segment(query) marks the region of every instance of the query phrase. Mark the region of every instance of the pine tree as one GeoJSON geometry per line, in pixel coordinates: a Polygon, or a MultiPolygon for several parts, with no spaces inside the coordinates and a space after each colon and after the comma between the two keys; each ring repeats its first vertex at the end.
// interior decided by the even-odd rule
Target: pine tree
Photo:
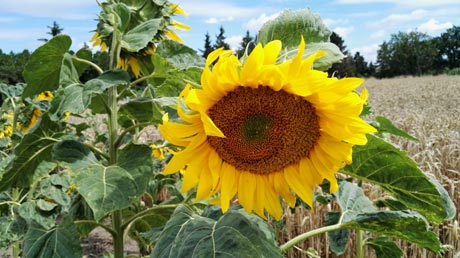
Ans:
{"type": "MultiPolygon", "coordinates": [[[[46,33],[50,35],[53,37],[57,36],[57,35],[61,34],[64,29],[63,27],[62,29],[56,21],[53,21],[53,25],[51,26],[47,26],[50,30],[50,31],[46,33]]],[[[43,41],[46,42],[50,39],[44,38],[40,38],[39,41],[43,41]]]]}
{"type": "Polygon", "coordinates": [[[330,37],[330,42],[335,44],[345,56],[341,63],[336,63],[331,66],[328,71],[329,76],[334,76],[339,78],[346,77],[355,76],[356,74],[356,70],[355,66],[353,62],[353,58],[349,53],[344,42],[344,41],[337,33],[333,32],[330,37]]]}
{"type": "Polygon", "coordinates": [[[207,32],[205,35],[205,37],[204,50],[200,50],[201,53],[202,51],[202,55],[204,58],[208,58],[206,57],[215,49],[212,46],[209,33],[207,32]]]}
{"type": "Polygon", "coordinates": [[[220,48],[222,47],[227,50],[231,48],[230,47],[225,41],[226,38],[224,34],[225,32],[225,31],[223,27],[224,26],[220,26],[219,34],[216,37],[216,41],[214,45],[214,49],[220,48]]]}
{"type": "Polygon", "coordinates": [[[250,35],[249,31],[246,31],[246,33],[245,37],[242,38],[242,43],[241,41],[240,46],[237,51],[237,55],[238,57],[242,57],[244,54],[247,47],[247,54],[250,54],[251,52],[254,48],[255,47],[254,42],[254,38],[251,36],[250,35]]]}

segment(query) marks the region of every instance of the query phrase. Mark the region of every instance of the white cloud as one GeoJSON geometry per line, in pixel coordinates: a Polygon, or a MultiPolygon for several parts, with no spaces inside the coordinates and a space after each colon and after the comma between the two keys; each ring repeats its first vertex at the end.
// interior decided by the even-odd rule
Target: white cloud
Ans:
{"type": "Polygon", "coordinates": [[[92,0],[66,1],[55,0],[23,0],[19,1],[2,1],[2,9],[12,13],[34,17],[60,18],[61,19],[91,19],[96,15],[88,10],[97,9],[97,3],[92,0]]]}
{"type": "Polygon", "coordinates": [[[323,23],[328,27],[333,25],[337,25],[338,24],[343,25],[348,23],[348,20],[344,19],[338,19],[324,18],[326,19],[322,19],[323,23]]]}
{"type": "Polygon", "coordinates": [[[410,22],[410,21],[414,21],[422,19],[428,15],[430,13],[426,10],[422,9],[418,9],[411,12],[412,13],[402,14],[392,14],[384,18],[379,21],[370,24],[371,27],[378,28],[387,27],[391,27],[410,22]]]}
{"type": "Polygon", "coordinates": [[[418,31],[427,33],[428,34],[442,30],[444,30],[452,27],[453,25],[451,22],[441,23],[437,20],[432,18],[428,21],[420,25],[417,29],[418,31]]]}
{"type": "Polygon", "coordinates": [[[436,6],[452,4],[458,4],[458,0],[439,0],[435,1],[431,0],[407,0],[403,1],[399,0],[337,0],[336,2],[340,4],[365,4],[386,3],[393,4],[401,6],[412,7],[423,7],[436,6]]]}
{"type": "Polygon", "coordinates": [[[254,16],[260,13],[260,8],[252,7],[241,7],[228,3],[222,1],[218,1],[210,2],[212,1],[190,0],[183,0],[174,2],[177,3],[191,16],[208,17],[208,18],[215,17],[231,17],[238,18],[245,17],[254,16]]]}
{"type": "Polygon", "coordinates": [[[14,22],[18,20],[16,17],[0,17],[0,23],[9,23],[14,22]]]}
{"type": "Polygon", "coordinates": [[[340,36],[340,37],[344,38],[348,37],[346,36],[353,31],[354,31],[354,27],[352,26],[348,26],[350,27],[337,27],[332,30],[340,36]]]}
{"type": "Polygon", "coordinates": [[[374,32],[370,35],[370,38],[374,39],[379,38],[381,38],[385,36],[385,30],[381,29],[383,30],[379,30],[374,32]]]}
{"type": "Polygon", "coordinates": [[[205,20],[205,23],[210,24],[215,24],[225,22],[232,21],[235,19],[231,16],[224,18],[220,18],[212,17],[205,20]]]}
{"type": "Polygon", "coordinates": [[[356,52],[360,52],[360,56],[361,54],[367,62],[371,62],[375,63],[375,62],[377,58],[377,52],[379,48],[379,45],[377,44],[372,44],[374,45],[370,45],[356,48],[351,49],[351,52],[353,56],[356,52]]]}
{"type": "Polygon", "coordinates": [[[43,29],[20,29],[16,28],[12,29],[6,29],[0,28],[0,39],[3,40],[15,41],[18,40],[24,40],[37,41],[38,38],[43,38],[43,29]]]}
{"type": "Polygon", "coordinates": [[[248,23],[245,26],[245,28],[253,32],[255,32],[259,30],[261,28],[264,23],[270,20],[274,20],[275,18],[279,16],[280,12],[275,13],[270,15],[265,14],[267,13],[262,13],[259,17],[250,19],[248,23]]]}
{"type": "Polygon", "coordinates": [[[234,51],[238,49],[242,40],[242,36],[233,36],[225,39],[225,42],[230,45],[230,49],[234,51]]]}

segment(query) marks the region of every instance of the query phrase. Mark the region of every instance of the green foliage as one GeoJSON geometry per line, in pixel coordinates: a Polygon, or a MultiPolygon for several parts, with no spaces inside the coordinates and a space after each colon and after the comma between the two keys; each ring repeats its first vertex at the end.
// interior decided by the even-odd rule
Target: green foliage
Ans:
{"type": "Polygon", "coordinates": [[[213,257],[217,256],[242,257],[282,257],[276,246],[274,236],[268,228],[268,225],[259,218],[255,217],[250,217],[243,211],[230,211],[218,218],[211,218],[194,214],[193,211],[185,206],[180,205],[176,210],[160,234],[154,249],[150,257],[213,257]],[[251,219],[258,223],[254,223],[251,219]]]}
{"type": "MultiPolygon", "coordinates": [[[[140,132],[147,127],[155,130],[167,111],[172,119],[176,118],[177,97],[187,84],[200,88],[204,59],[187,46],[165,39],[176,7],[167,1],[121,0],[101,3],[96,39],[109,46],[109,53],[98,52],[93,55],[87,47],[70,54],[71,38],[65,35],[56,35],[33,53],[24,71],[26,84],[7,85],[0,83],[0,93],[5,100],[0,109],[9,116],[1,121],[12,125],[12,133],[7,135],[0,146],[0,247],[21,246],[24,257],[82,257],[79,239],[100,226],[113,236],[115,258],[123,257],[123,238],[128,235],[139,243],[141,250],[152,257],[207,257],[217,256],[250,257],[281,257],[281,248],[277,247],[275,234],[267,221],[233,207],[223,215],[218,207],[201,202],[190,204],[195,195],[193,191],[183,195],[180,191],[182,175],[161,175],[162,168],[172,155],[162,148],[170,146],[166,141],[155,139],[156,149],[166,152],[166,159],[154,158],[150,146],[154,139],[141,139],[140,132]],[[116,68],[119,61],[131,62],[133,57],[142,71],[141,78],[133,78],[129,72],[116,68]],[[34,98],[48,89],[55,98],[43,102],[34,98]],[[27,128],[33,113],[36,120],[27,128]]],[[[364,243],[373,248],[379,257],[396,257],[402,254],[390,238],[404,239],[436,253],[441,250],[439,241],[428,225],[437,224],[454,217],[455,209],[447,193],[437,181],[425,175],[407,155],[377,136],[369,136],[368,145],[354,147],[353,163],[344,168],[344,173],[352,177],[342,182],[338,193],[316,198],[326,204],[335,200],[342,210],[328,213],[326,230],[335,230],[328,235],[332,251],[338,254],[344,253],[351,230],[360,230],[383,236],[369,239],[364,243]],[[351,183],[354,178],[378,186],[393,197],[372,202],[357,184],[351,183]]],[[[257,36],[258,42],[263,44],[279,38],[284,46],[280,60],[295,55],[302,35],[306,42],[305,57],[321,49],[328,54],[314,63],[315,68],[325,70],[345,56],[349,57],[343,42],[326,28],[318,16],[307,10],[285,11],[275,20],[264,25],[257,36]]],[[[376,117],[375,125],[381,134],[388,133],[414,140],[411,136],[396,127],[386,118],[376,117]]],[[[358,52],[353,59],[357,71],[362,74],[367,64],[358,52]]],[[[252,38],[247,31],[239,53],[250,53],[252,38]]],[[[221,26],[215,47],[226,47],[224,30],[221,26]]],[[[0,51],[0,79],[4,72],[2,62],[11,62],[0,51]]],[[[390,50],[401,38],[396,38],[385,46],[390,50]]],[[[208,34],[205,51],[212,49],[208,34]]],[[[21,80],[10,77],[7,83],[21,80]]],[[[23,59],[29,59],[24,52],[23,59]]]]}
{"type": "Polygon", "coordinates": [[[404,153],[382,139],[369,135],[367,146],[355,146],[353,153],[353,163],[345,167],[345,173],[361,180],[366,181],[379,186],[393,196],[407,207],[416,211],[423,215],[431,222],[438,223],[451,219],[455,214],[455,209],[454,205],[450,199],[446,197],[445,190],[436,186],[429,177],[422,172],[417,166],[417,164],[404,153]]]}
{"type": "Polygon", "coordinates": [[[437,50],[436,46],[429,36],[420,32],[412,32],[406,33],[400,32],[397,34],[392,34],[390,42],[384,42],[381,44],[377,54],[377,61],[379,68],[377,75],[380,77],[392,77],[400,75],[410,75],[419,76],[433,70],[437,57],[437,50]]]}

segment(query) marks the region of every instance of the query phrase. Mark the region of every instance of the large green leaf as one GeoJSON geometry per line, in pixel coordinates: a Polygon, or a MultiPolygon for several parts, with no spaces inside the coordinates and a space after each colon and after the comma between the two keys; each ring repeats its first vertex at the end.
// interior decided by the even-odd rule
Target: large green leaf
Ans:
{"type": "Polygon", "coordinates": [[[23,94],[23,98],[29,97],[40,93],[47,90],[55,90],[59,85],[59,79],[62,62],[64,55],[69,49],[71,45],[71,40],[69,36],[65,35],[59,35],[54,37],[42,46],[33,52],[24,70],[24,76],[27,86],[24,90],[23,94]]]}
{"type": "Polygon", "coordinates": [[[5,95],[7,97],[16,97],[21,96],[22,93],[26,85],[22,83],[19,83],[15,85],[10,85],[2,83],[0,83],[0,93],[5,95]]]}
{"type": "Polygon", "coordinates": [[[261,28],[257,37],[257,42],[264,45],[273,40],[282,40],[284,50],[279,58],[282,60],[290,58],[297,54],[298,47],[302,35],[306,43],[305,53],[304,56],[308,56],[320,50],[325,51],[326,55],[315,61],[314,68],[320,70],[327,70],[332,64],[340,62],[344,57],[339,48],[334,44],[329,42],[329,38],[332,32],[323,24],[320,16],[311,12],[309,8],[296,11],[288,10],[283,11],[277,18],[266,23],[261,28]]]}
{"type": "MultiPolygon", "coordinates": [[[[88,61],[92,61],[92,53],[90,49],[88,48],[83,47],[75,53],[75,56],[81,59],[87,60],[88,61]]],[[[89,64],[77,61],[74,60],[74,65],[78,73],[78,75],[81,75],[89,66],[89,64]]]]}
{"type": "Polygon", "coordinates": [[[273,40],[277,39],[282,41],[285,48],[294,48],[298,46],[301,36],[303,36],[307,44],[314,42],[329,42],[329,37],[332,33],[323,23],[320,16],[311,12],[309,8],[296,11],[288,10],[283,11],[276,19],[266,22],[259,31],[257,38],[257,42],[264,45],[273,40]]]}
{"type": "Polygon", "coordinates": [[[160,27],[162,19],[158,18],[159,19],[151,19],[147,21],[140,24],[126,33],[122,37],[121,43],[121,47],[122,47],[131,52],[136,52],[147,46],[147,45],[153,38],[157,33],[160,27]]]}
{"type": "Polygon", "coordinates": [[[0,192],[13,186],[22,187],[28,187],[32,182],[36,168],[39,166],[42,161],[51,161],[52,155],[52,149],[58,138],[62,136],[62,133],[53,131],[59,129],[58,125],[50,120],[48,116],[45,114],[40,117],[39,125],[33,132],[26,134],[18,146],[13,150],[16,157],[12,163],[7,168],[0,180],[0,192]]]}
{"type": "Polygon", "coordinates": [[[166,225],[161,234],[150,257],[160,258],[165,257],[175,258],[186,257],[249,257],[282,257],[274,239],[269,239],[264,231],[259,228],[262,224],[252,222],[248,215],[243,212],[233,210],[229,211],[217,220],[193,214],[191,210],[180,204],[166,225]]]}
{"type": "Polygon", "coordinates": [[[377,258],[398,258],[403,257],[403,253],[399,246],[396,245],[390,238],[386,237],[377,237],[375,238],[367,239],[365,244],[371,247],[375,251],[377,258]]]}
{"type": "Polygon", "coordinates": [[[25,221],[19,218],[5,217],[0,217],[0,250],[7,250],[11,244],[22,239],[25,234],[27,229],[27,225],[25,221]]]}
{"type": "Polygon", "coordinates": [[[24,248],[23,253],[24,257],[51,258],[58,258],[62,257],[71,258],[82,258],[82,250],[80,244],[79,235],[75,225],[66,219],[65,219],[58,225],[50,229],[45,229],[36,224],[31,224],[26,234],[24,240],[24,248]]]}
{"type": "MultiPolygon", "coordinates": [[[[36,224],[43,228],[48,229],[52,228],[55,224],[56,214],[52,212],[41,209],[38,205],[38,201],[29,201],[22,203],[18,210],[18,214],[29,224],[36,224]]],[[[44,206],[40,204],[42,207],[44,206]]]]}
{"type": "Polygon", "coordinates": [[[379,186],[392,195],[406,206],[420,213],[432,222],[439,223],[445,220],[451,219],[455,214],[455,206],[443,188],[433,183],[434,179],[431,179],[418,168],[416,163],[403,152],[381,139],[372,135],[368,135],[368,143],[364,146],[355,146],[353,152],[353,163],[345,167],[344,172],[363,181],[367,181],[379,186]]]}
{"type": "Polygon", "coordinates": [[[111,212],[125,208],[130,205],[130,198],[135,197],[138,191],[136,182],[133,176],[127,171],[119,166],[113,165],[109,166],[105,166],[98,161],[93,153],[82,144],[76,141],[68,140],[59,143],[55,146],[54,153],[56,159],[67,163],[71,170],[71,175],[74,181],[76,188],[94,212],[95,219],[99,220],[111,212]]]}
{"type": "Polygon", "coordinates": [[[122,149],[119,154],[118,163],[119,166],[127,171],[133,178],[136,184],[136,195],[139,196],[144,192],[147,187],[149,180],[153,175],[153,160],[151,154],[151,150],[149,146],[143,145],[130,144],[122,149]]]}
{"type": "MultiPolygon", "coordinates": [[[[327,236],[329,244],[329,249],[337,255],[342,255],[346,250],[350,232],[350,230],[346,229],[339,229],[341,230],[337,230],[329,232],[328,232],[327,236]]],[[[332,211],[325,214],[325,222],[326,226],[333,225],[339,223],[341,217],[341,213],[336,211],[332,211]]]]}
{"type": "Polygon", "coordinates": [[[177,42],[170,40],[162,41],[158,46],[156,53],[161,56],[167,60],[178,69],[187,69],[191,67],[203,67],[205,63],[204,58],[198,55],[196,51],[184,45],[177,42]]]}
{"type": "Polygon", "coordinates": [[[337,200],[342,210],[342,215],[340,222],[343,228],[364,230],[402,239],[415,243],[422,247],[437,253],[441,252],[441,244],[435,233],[430,230],[424,217],[417,213],[404,211],[379,211],[373,206],[371,201],[365,196],[362,189],[355,184],[343,180],[339,185],[339,190],[337,194],[337,200]]]}
{"type": "Polygon", "coordinates": [[[89,105],[91,100],[90,96],[91,93],[84,90],[83,85],[78,84],[74,84],[67,87],[58,89],[56,93],[56,97],[51,101],[50,109],[49,110],[51,119],[55,121],[59,120],[63,118],[65,112],[69,112],[73,114],[81,114],[89,105]]]}

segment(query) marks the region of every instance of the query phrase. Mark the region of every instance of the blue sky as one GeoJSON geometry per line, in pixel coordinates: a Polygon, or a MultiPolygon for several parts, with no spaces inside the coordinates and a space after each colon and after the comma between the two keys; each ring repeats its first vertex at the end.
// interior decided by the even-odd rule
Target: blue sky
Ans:
{"type": "MultiPolygon", "coordinates": [[[[226,0],[216,1],[194,0],[176,0],[189,15],[185,17],[177,17],[178,20],[192,26],[192,30],[179,33],[187,45],[197,50],[203,48],[204,42],[204,33],[209,32],[213,41],[222,24],[226,32],[227,42],[232,46],[237,47],[247,29],[254,36],[264,22],[275,17],[284,9],[296,10],[309,7],[311,11],[320,15],[327,26],[344,38],[346,46],[352,53],[359,51],[369,61],[375,61],[377,48],[385,40],[389,40],[391,35],[400,31],[407,32],[417,30],[433,36],[437,36],[454,25],[460,26],[460,0],[332,0],[328,1],[318,0],[251,0],[238,0],[234,1],[226,0]]],[[[84,42],[88,42],[96,25],[96,18],[99,11],[96,0],[0,0],[0,48],[5,52],[18,52],[26,49],[33,50],[44,43],[36,39],[47,37],[48,28],[55,20],[64,29],[63,33],[70,35],[73,42],[72,49],[79,49],[84,42]]]]}

